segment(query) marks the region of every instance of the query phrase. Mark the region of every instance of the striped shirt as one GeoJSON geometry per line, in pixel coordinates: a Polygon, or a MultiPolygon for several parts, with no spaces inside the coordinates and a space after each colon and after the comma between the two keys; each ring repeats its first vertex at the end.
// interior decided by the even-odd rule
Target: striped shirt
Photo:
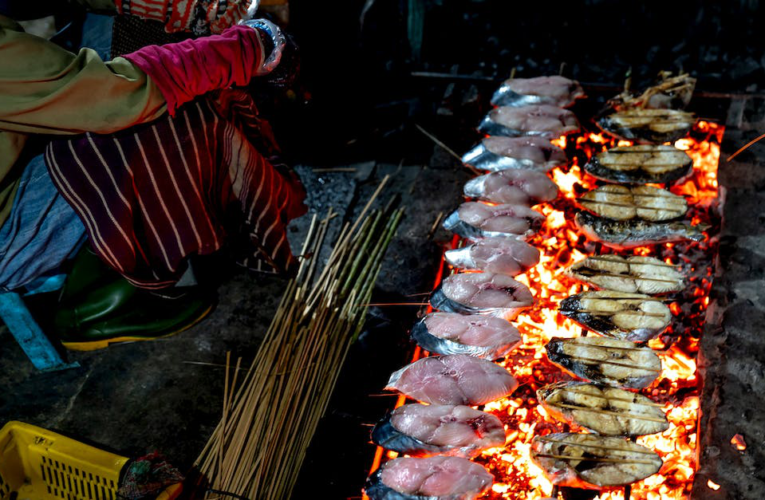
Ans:
{"type": "Polygon", "coordinates": [[[200,99],[180,107],[174,118],[166,115],[154,122],[107,135],[87,134],[68,139],[53,140],[46,150],[46,161],[55,185],[83,221],[94,249],[103,260],[138,287],[159,288],[173,285],[184,271],[186,258],[194,254],[205,255],[220,250],[227,241],[240,241],[239,235],[246,234],[250,247],[242,258],[250,262],[261,261],[277,271],[287,271],[295,263],[287,239],[286,226],[289,220],[304,213],[302,186],[294,179],[277,171],[262,154],[272,154],[275,148],[264,128],[248,95],[238,91],[223,91],[216,100],[200,99]]]}

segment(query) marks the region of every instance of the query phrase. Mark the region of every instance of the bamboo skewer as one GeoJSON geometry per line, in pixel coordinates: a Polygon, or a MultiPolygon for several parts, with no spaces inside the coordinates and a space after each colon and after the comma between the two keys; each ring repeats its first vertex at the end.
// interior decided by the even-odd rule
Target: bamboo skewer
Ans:
{"type": "Polygon", "coordinates": [[[620,363],[612,361],[606,360],[600,360],[592,358],[585,358],[576,356],[571,358],[581,361],[591,362],[589,363],[582,363],[592,366],[594,365],[605,364],[622,367],[651,372],[661,373],[661,369],[658,369],[636,366],[624,363],[620,363]]]}
{"type": "MultiPolygon", "coordinates": [[[[587,274],[580,272],[578,273],[586,277],[597,277],[601,276],[606,277],[627,278],[628,279],[659,282],[673,283],[677,283],[678,280],[634,276],[627,274],[626,275],[613,273],[608,273],[594,272],[591,274],[587,274]]],[[[593,300],[623,300],[618,298],[605,298],[603,299],[590,299],[593,300]]],[[[628,300],[644,300],[635,298],[636,299],[625,299],[628,300]]],[[[658,300],[652,300],[662,302],[664,301],[658,300]]],[[[571,272],[577,272],[576,270],[571,272]]]]}
{"type": "Polygon", "coordinates": [[[562,455],[542,454],[534,453],[534,457],[551,458],[571,461],[590,462],[617,463],[622,463],[656,465],[655,461],[625,458],[624,459],[616,458],[606,458],[584,457],[573,457],[562,455]]]}
{"type": "Polygon", "coordinates": [[[600,346],[572,341],[567,344],[572,345],[579,346],[587,348],[600,349],[608,349],[630,351],[643,351],[647,348],[635,347],[631,347],[609,346],[600,346]]]}
{"type": "Polygon", "coordinates": [[[633,208],[636,210],[649,210],[656,211],[677,212],[681,212],[680,215],[684,214],[688,209],[673,208],[657,207],[643,206],[633,205],[625,203],[619,203],[600,200],[593,200],[582,198],[577,199],[577,201],[582,204],[596,204],[619,207],[626,208],[633,208]]]}
{"type": "Polygon", "coordinates": [[[626,453],[631,453],[649,455],[654,455],[654,452],[647,450],[625,450],[625,449],[586,443],[578,443],[566,441],[550,439],[543,437],[537,437],[536,439],[542,442],[556,444],[571,446],[594,449],[599,449],[609,451],[614,451],[626,453]]]}
{"type": "Polygon", "coordinates": [[[637,266],[643,266],[666,267],[676,269],[677,266],[661,263],[662,264],[654,263],[645,263],[625,261],[618,261],[610,259],[605,258],[601,256],[591,256],[593,257],[588,257],[582,261],[589,260],[599,261],[620,264],[624,264],[630,266],[634,265],[637,266]]]}
{"type": "Polygon", "coordinates": [[[589,397],[593,397],[610,401],[617,401],[646,406],[658,407],[659,408],[663,407],[664,405],[658,403],[650,402],[643,402],[635,401],[623,398],[614,398],[600,395],[585,393],[571,389],[565,388],[560,388],[556,390],[560,390],[574,394],[583,395],[589,397]]]}
{"type": "Polygon", "coordinates": [[[581,314],[588,314],[594,316],[598,316],[607,317],[614,316],[619,314],[633,316],[640,316],[661,318],[665,318],[665,315],[661,314],[637,311],[630,310],[616,311],[590,310],[583,310],[574,312],[581,314]]]}

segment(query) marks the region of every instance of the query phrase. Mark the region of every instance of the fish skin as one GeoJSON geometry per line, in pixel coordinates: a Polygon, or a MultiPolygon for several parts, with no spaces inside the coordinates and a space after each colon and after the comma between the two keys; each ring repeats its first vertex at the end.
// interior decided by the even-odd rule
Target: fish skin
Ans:
{"type": "Polygon", "coordinates": [[[635,437],[659,433],[669,428],[669,424],[664,412],[648,398],[637,393],[611,387],[606,387],[584,382],[566,381],[549,385],[537,390],[537,398],[550,415],[564,422],[574,423],[595,433],[608,436],[635,437]],[[608,413],[589,412],[587,409],[603,410],[608,413]],[[577,406],[582,409],[574,409],[569,406],[577,406]],[[652,420],[643,420],[641,415],[652,420]],[[559,406],[562,402],[566,407],[559,406]],[[654,420],[664,420],[659,422],[654,420]]]}
{"type": "MultiPolygon", "coordinates": [[[[622,168],[612,168],[605,164],[605,160],[609,158],[609,153],[612,157],[627,149],[626,147],[616,147],[592,157],[584,166],[584,170],[598,179],[611,183],[632,184],[646,184],[650,183],[663,184],[675,183],[687,177],[693,170],[693,160],[683,150],[675,150],[682,153],[686,158],[685,163],[678,163],[677,168],[652,172],[637,161],[632,169],[622,168]]],[[[640,158],[641,154],[637,152],[634,156],[640,158]]],[[[664,146],[648,146],[655,148],[661,148],[664,146]]],[[[644,159],[646,155],[642,155],[644,159]]]]}
{"type": "Polygon", "coordinates": [[[368,478],[364,488],[365,494],[372,500],[474,500],[488,491],[493,481],[493,477],[481,466],[462,458],[454,457],[440,457],[414,458],[404,457],[392,460],[383,465],[368,478]],[[412,493],[398,491],[384,482],[387,467],[393,471],[402,467],[404,471],[401,481],[417,483],[410,485],[410,489],[418,490],[412,493]],[[451,493],[429,494],[435,493],[440,484],[437,479],[448,482],[454,486],[451,493]],[[429,481],[428,490],[422,491],[425,481],[429,481]],[[411,472],[405,471],[410,465],[415,469],[411,472]],[[425,472],[417,473],[417,468],[424,468],[425,472]],[[433,477],[441,474],[443,478],[433,477]]]}
{"type": "Polygon", "coordinates": [[[430,356],[416,361],[393,373],[385,389],[398,391],[413,399],[427,404],[476,406],[485,404],[510,395],[518,386],[517,380],[504,368],[489,361],[465,355],[451,355],[447,356],[430,356]]]}
{"type": "Polygon", "coordinates": [[[601,243],[609,248],[620,249],[629,249],[654,244],[689,240],[699,242],[704,240],[705,236],[703,232],[708,226],[702,225],[693,226],[686,221],[658,222],[650,222],[641,220],[625,221],[615,221],[596,216],[584,211],[579,211],[575,217],[575,222],[578,228],[590,239],[601,243]]]}
{"type": "Polygon", "coordinates": [[[521,336],[514,327],[503,319],[491,317],[479,317],[481,321],[494,320],[507,323],[507,334],[505,342],[494,345],[476,345],[468,344],[436,335],[429,330],[426,321],[434,315],[454,315],[463,318],[467,317],[456,313],[432,313],[419,322],[412,328],[410,336],[419,346],[429,352],[442,355],[465,354],[482,359],[493,360],[505,357],[521,343],[521,336]]]}
{"type": "Polygon", "coordinates": [[[632,342],[606,338],[590,337],[580,337],[572,339],[553,337],[545,347],[548,359],[576,377],[611,386],[632,389],[641,389],[649,386],[658,376],[661,370],[661,361],[650,348],[638,347],[632,342]],[[618,364],[601,363],[605,361],[618,364]]]}
{"type": "Polygon", "coordinates": [[[477,410],[468,406],[407,404],[395,409],[380,421],[372,431],[372,439],[374,443],[387,449],[412,456],[455,456],[465,458],[473,458],[486,449],[504,446],[506,435],[502,422],[494,415],[477,410]],[[421,436],[408,431],[407,427],[419,428],[421,436]]]}
{"type": "Polygon", "coordinates": [[[650,295],[654,295],[678,292],[684,289],[686,285],[685,277],[673,267],[654,257],[634,256],[626,258],[611,254],[603,254],[589,257],[574,263],[564,272],[568,277],[600,290],[610,290],[628,293],[642,293],[650,295]]]}
{"type": "Polygon", "coordinates": [[[662,459],[653,451],[645,447],[624,439],[615,437],[605,437],[592,434],[555,433],[544,436],[535,436],[532,442],[532,458],[554,484],[559,486],[597,490],[607,487],[624,486],[644,479],[658,472],[663,464],[662,459]],[[542,457],[538,455],[552,455],[582,458],[623,458],[651,462],[647,464],[642,463],[620,464],[605,462],[566,460],[555,458],[542,457]],[[603,449],[604,447],[617,449],[621,451],[603,449]]]}
{"type": "Polygon", "coordinates": [[[588,291],[570,296],[560,302],[559,307],[559,312],[584,327],[604,336],[616,339],[642,343],[648,341],[662,333],[670,324],[672,316],[670,309],[664,304],[646,295],[640,294],[609,291],[588,291]],[[599,312],[611,315],[597,314],[599,312]],[[660,315],[661,317],[647,315],[660,315]]]}

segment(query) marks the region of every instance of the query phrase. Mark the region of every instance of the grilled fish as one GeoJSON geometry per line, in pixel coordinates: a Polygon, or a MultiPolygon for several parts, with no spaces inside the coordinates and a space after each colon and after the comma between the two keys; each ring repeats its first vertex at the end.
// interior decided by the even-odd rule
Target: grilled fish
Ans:
{"type": "Polygon", "coordinates": [[[588,291],[562,299],[559,305],[559,312],[583,326],[603,336],[634,342],[645,342],[657,336],[669,326],[672,316],[670,309],[661,301],[646,295],[611,291],[588,291]]]}
{"type": "Polygon", "coordinates": [[[558,187],[546,174],[529,170],[506,170],[477,177],[467,182],[464,188],[464,194],[468,197],[476,198],[494,203],[530,205],[554,200],[558,195],[558,187]]]}
{"type": "Polygon", "coordinates": [[[616,221],[596,216],[586,212],[578,212],[575,217],[576,226],[589,238],[601,243],[608,247],[616,249],[627,249],[654,244],[687,240],[697,241],[703,241],[705,236],[703,232],[708,226],[702,224],[694,226],[686,221],[656,222],[650,222],[642,220],[622,221],[616,221]]]}
{"type": "Polygon", "coordinates": [[[552,338],[546,347],[548,359],[578,377],[611,386],[635,389],[641,389],[647,387],[657,378],[661,371],[661,363],[659,358],[650,348],[638,347],[632,342],[607,338],[589,337],[569,338],[552,338]]]}
{"type": "Polygon", "coordinates": [[[556,383],[537,390],[537,398],[548,412],[561,421],[574,423],[579,426],[601,435],[612,436],[634,437],[662,432],[669,428],[669,423],[660,405],[639,394],[625,390],[580,382],[569,381],[556,383]]]}
{"type": "Polygon", "coordinates": [[[418,458],[402,457],[387,462],[368,478],[364,490],[365,494],[372,500],[472,500],[481,496],[489,490],[493,481],[492,475],[481,466],[466,459],[455,457],[440,457],[418,458]]]}
{"type": "Polygon", "coordinates": [[[478,202],[466,202],[444,220],[443,227],[465,238],[476,240],[488,237],[523,238],[535,234],[545,221],[545,217],[540,213],[522,205],[489,205],[478,202]]]}
{"type": "Polygon", "coordinates": [[[413,399],[428,404],[478,406],[509,396],[518,387],[518,382],[507,370],[493,362],[465,355],[458,354],[446,356],[432,356],[421,359],[393,373],[385,389],[398,391],[413,399]]]}
{"type": "Polygon", "coordinates": [[[648,88],[639,96],[626,91],[607,102],[612,107],[618,110],[623,110],[632,108],[669,109],[685,109],[690,102],[696,83],[696,79],[691,77],[687,74],[683,74],[673,77],[669,74],[662,73],[660,82],[653,86],[648,88]]]}
{"type": "Polygon", "coordinates": [[[481,170],[492,171],[499,171],[521,169],[546,172],[555,167],[564,165],[568,162],[565,152],[560,148],[554,145],[547,138],[529,136],[525,137],[486,137],[481,142],[462,157],[462,162],[481,170]]]}
{"type": "Polygon", "coordinates": [[[598,289],[602,289],[630,293],[638,292],[650,295],[678,292],[684,289],[686,283],[683,275],[672,266],[653,257],[633,256],[627,258],[611,254],[588,257],[571,265],[566,272],[568,276],[598,289]]]}
{"type": "Polygon", "coordinates": [[[585,489],[598,489],[630,484],[644,479],[658,472],[664,464],[658,454],[645,447],[621,438],[599,436],[591,434],[557,433],[544,436],[536,436],[532,442],[532,459],[544,470],[545,474],[555,485],[585,489]]]}
{"type": "Polygon", "coordinates": [[[559,107],[567,107],[573,104],[577,99],[585,97],[584,91],[578,82],[564,77],[555,75],[556,76],[544,76],[532,78],[515,78],[505,81],[492,97],[491,103],[496,106],[523,106],[533,104],[547,104],[559,107]]]}
{"type": "Polygon", "coordinates": [[[693,161],[687,153],[672,146],[664,145],[636,145],[613,148],[594,156],[584,166],[585,171],[597,178],[614,183],[637,184],[656,183],[663,184],[672,183],[684,178],[692,171],[693,161]]]}
{"type": "Polygon", "coordinates": [[[677,219],[686,213],[688,207],[685,199],[666,190],[650,186],[637,186],[631,188],[619,185],[605,185],[590,191],[578,198],[578,202],[582,207],[598,216],[620,221],[639,219],[655,222],[677,219]]]}
{"type": "Polygon", "coordinates": [[[496,416],[461,405],[432,405],[408,404],[397,408],[376,425],[372,433],[374,443],[387,449],[412,456],[428,456],[439,455],[472,458],[484,450],[505,445],[506,435],[503,424],[496,416]]]}
{"type": "Polygon", "coordinates": [[[479,126],[478,130],[488,135],[495,136],[517,137],[522,136],[538,136],[552,139],[560,136],[578,132],[580,127],[575,115],[570,111],[549,105],[541,104],[518,107],[499,107],[490,111],[479,126]]]}
{"type": "Polygon", "coordinates": [[[470,315],[477,314],[484,314],[500,317],[509,321],[515,318],[521,311],[530,307],[533,303],[533,297],[529,289],[523,284],[505,275],[490,273],[468,273],[448,276],[433,293],[430,299],[430,303],[434,308],[444,312],[451,312],[470,315]]]}
{"type": "Polygon", "coordinates": [[[430,314],[414,326],[411,332],[411,338],[421,347],[427,351],[443,355],[458,354],[465,354],[484,359],[492,360],[504,357],[519,345],[521,341],[521,337],[517,329],[504,319],[490,316],[474,315],[463,315],[456,313],[444,313],[436,312],[430,314]]]}
{"type": "Polygon", "coordinates": [[[598,120],[599,127],[606,132],[619,138],[646,143],[659,144],[667,142],[672,142],[687,135],[695,123],[696,119],[692,113],[682,111],[665,109],[628,109],[604,117],[598,120]]]}
{"type": "Polygon", "coordinates": [[[515,276],[524,272],[538,263],[540,258],[539,250],[523,241],[506,238],[486,238],[475,243],[461,248],[445,251],[445,258],[448,263],[458,268],[504,274],[510,276],[515,276]]]}

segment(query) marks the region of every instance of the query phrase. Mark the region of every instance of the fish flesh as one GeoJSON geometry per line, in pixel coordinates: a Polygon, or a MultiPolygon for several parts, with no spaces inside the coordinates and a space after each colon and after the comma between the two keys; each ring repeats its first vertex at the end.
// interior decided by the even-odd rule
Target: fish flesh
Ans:
{"type": "Polygon", "coordinates": [[[582,207],[598,216],[620,221],[635,219],[640,219],[653,222],[660,222],[680,218],[687,212],[688,206],[685,199],[666,190],[650,186],[642,186],[630,187],[619,185],[605,185],[590,191],[581,196],[577,201],[582,207]]]}
{"type": "Polygon", "coordinates": [[[606,151],[593,156],[584,166],[584,170],[598,179],[613,183],[636,184],[656,183],[661,184],[673,183],[685,178],[693,171],[693,159],[685,152],[670,145],[632,145],[612,148],[606,151]]]}
{"type": "Polygon", "coordinates": [[[533,297],[529,289],[523,284],[505,275],[488,273],[469,273],[452,275],[444,279],[440,286],[434,291],[430,299],[431,304],[436,310],[470,315],[475,314],[483,314],[496,316],[511,321],[523,310],[533,306],[533,297]]]}
{"type": "Polygon", "coordinates": [[[547,343],[546,350],[548,359],[552,362],[578,377],[606,385],[631,389],[641,389],[650,385],[661,372],[661,361],[654,351],[646,347],[639,347],[628,341],[597,337],[559,338],[554,337],[547,343]]]}
{"type": "Polygon", "coordinates": [[[539,250],[523,241],[504,238],[486,238],[475,243],[461,248],[445,251],[445,259],[451,265],[462,269],[477,270],[514,276],[525,272],[539,262],[540,256],[539,250]]]}
{"type": "Polygon", "coordinates": [[[656,473],[661,469],[663,462],[657,453],[645,447],[624,439],[615,437],[605,437],[592,434],[556,433],[543,436],[537,436],[533,439],[531,457],[545,473],[552,483],[558,486],[585,489],[600,489],[606,487],[624,486],[644,479],[656,473]]]}
{"type": "Polygon", "coordinates": [[[580,131],[580,126],[574,114],[569,110],[559,108],[555,106],[541,104],[518,107],[499,107],[490,111],[478,127],[479,131],[488,135],[495,136],[517,137],[522,136],[539,136],[551,139],[580,131]]]}
{"type": "Polygon", "coordinates": [[[485,468],[464,458],[438,456],[425,458],[413,458],[409,457],[397,458],[386,463],[370,476],[365,484],[364,493],[372,500],[472,500],[486,493],[492,485],[493,477],[485,468]]]}
{"type": "Polygon", "coordinates": [[[685,111],[662,109],[628,109],[602,117],[597,122],[599,127],[604,131],[618,138],[637,141],[644,143],[659,144],[674,141],[686,136],[692,128],[696,120],[694,115],[685,111]]]}
{"type": "Polygon", "coordinates": [[[476,406],[485,404],[510,395],[518,386],[516,379],[504,368],[490,361],[461,354],[443,356],[432,356],[421,359],[393,373],[385,389],[398,391],[413,399],[427,404],[476,406]]]}
{"type": "Polygon", "coordinates": [[[567,381],[553,384],[537,390],[537,398],[549,414],[562,421],[572,423],[601,435],[612,436],[634,437],[659,433],[669,429],[668,420],[660,405],[640,394],[612,387],[605,387],[583,382],[567,381]]]}
{"type": "Polygon", "coordinates": [[[568,162],[565,152],[559,147],[554,145],[546,138],[530,136],[520,137],[507,137],[497,136],[484,138],[481,143],[477,145],[462,157],[463,163],[481,170],[492,171],[500,171],[512,169],[522,169],[546,172],[555,167],[562,166],[568,162]]]}
{"type": "Polygon", "coordinates": [[[578,212],[575,217],[575,222],[577,226],[588,238],[601,243],[608,247],[616,249],[629,249],[652,244],[690,240],[698,242],[704,240],[705,236],[703,231],[710,226],[702,224],[694,226],[686,221],[652,222],[642,220],[622,221],[616,221],[596,216],[586,212],[578,212]]]}
{"type": "Polygon", "coordinates": [[[641,95],[635,95],[630,92],[626,91],[607,102],[612,107],[617,110],[632,109],[684,109],[689,105],[696,83],[696,79],[691,77],[687,74],[682,74],[674,77],[662,74],[662,79],[658,84],[648,88],[641,95]]]}
{"type": "Polygon", "coordinates": [[[673,266],[653,257],[641,256],[624,257],[611,254],[606,254],[588,257],[571,265],[565,273],[570,277],[598,289],[632,293],[638,292],[651,295],[678,292],[684,289],[686,285],[685,277],[673,266]]]}
{"type": "Polygon", "coordinates": [[[529,170],[506,170],[483,175],[472,179],[465,184],[464,191],[465,196],[479,199],[494,203],[503,204],[529,205],[551,201],[557,198],[559,190],[556,184],[546,174],[529,170]]]}
{"type": "Polygon", "coordinates": [[[606,337],[643,343],[657,336],[669,326],[672,316],[670,309],[661,300],[642,294],[611,291],[588,291],[568,297],[559,303],[559,312],[586,328],[606,337]]]}
{"type": "Polygon", "coordinates": [[[397,408],[376,425],[372,433],[374,443],[387,449],[412,456],[428,456],[439,455],[472,458],[486,449],[505,446],[506,435],[503,424],[496,416],[462,405],[432,405],[408,404],[397,408]]]}
{"type": "Polygon", "coordinates": [[[505,357],[521,343],[521,337],[517,329],[506,320],[492,316],[472,315],[464,315],[456,313],[433,312],[424,318],[414,326],[411,332],[411,338],[421,347],[429,352],[443,355],[458,354],[465,354],[484,359],[492,360],[505,357]]]}
{"type": "Polygon", "coordinates": [[[546,220],[544,215],[525,206],[507,204],[493,205],[477,202],[465,202],[444,220],[443,227],[465,238],[476,240],[489,237],[524,238],[535,234],[546,220]]]}
{"type": "Polygon", "coordinates": [[[523,106],[533,104],[547,104],[559,107],[569,107],[578,99],[586,96],[579,82],[555,75],[556,76],[543,76],[531,78],[512,78],[504,82],[492,97],[491,103],[496,106],[523,106]]]}

